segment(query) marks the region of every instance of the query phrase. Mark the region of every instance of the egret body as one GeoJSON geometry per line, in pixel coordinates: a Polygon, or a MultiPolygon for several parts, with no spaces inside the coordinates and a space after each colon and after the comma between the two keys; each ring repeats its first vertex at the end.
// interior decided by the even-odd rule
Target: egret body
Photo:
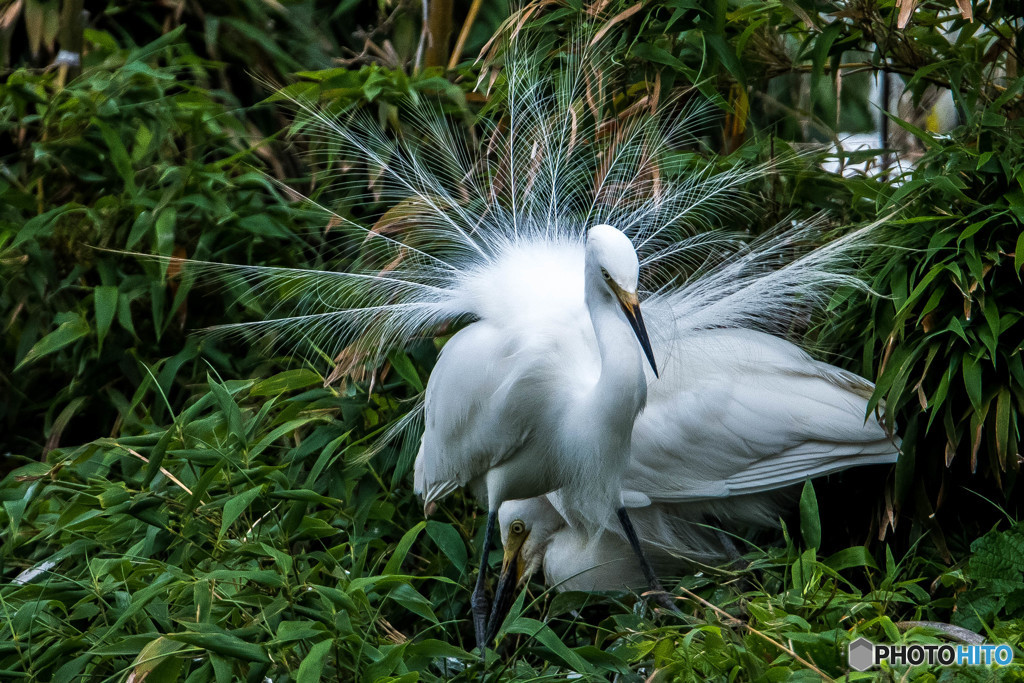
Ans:
{"type": "MultiPolygon", "coordinates": [[[[619,483],[628,463],[633,425],[647,398],[644,353],[656,373],[656,365],[638,302],[639,263],[631,242],[621,231],[604,224],[588,230],[581,263],[572,258],[573,249],[565,250],[569,278],[559,275],[559,283],[572,287],[553,301],[514,292],[506,305],[526,308],[477,321],[457,333],[443,349],[425,390],[425,428],[416,462],[416,489],[423,495],[425,510],[456,488],[469,485],[488,512],[480,571],[473,597],[474,619],[481,648],[490,608],[485,592],[486,559],[500,506],[507,500],[529,498],[560,490],[578,514],[578,522],[596,531],[619,505],[619,483]],[[573,279],[572,260],[578,269],[573,279]]],[[[513,259],[513,264],[532,271],[515,275],[521,280],[539,279],[542,291],[549,276],[524,260],[513,259]]]]}

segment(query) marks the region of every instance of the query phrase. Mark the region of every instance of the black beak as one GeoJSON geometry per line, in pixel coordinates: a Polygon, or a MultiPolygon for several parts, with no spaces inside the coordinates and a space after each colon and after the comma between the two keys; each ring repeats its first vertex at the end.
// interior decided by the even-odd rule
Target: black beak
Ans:
{"type": "Polygon", "coordinates": [[[513,603],[521,575],[520,568],[521,559],[518,552],[513,556],[505,560],[495,592],[491,613],[488,621],[485,638],[487,643],[493,643],[513,603]]]}
{"type": "Polygon", "coordinates": [[[622,309],[635,334],[656,377],[658,377],[658,371],[654,357],[653,352],[638,303],[635,302],[635,294],[633,302],[620,300],[622,309]]]}

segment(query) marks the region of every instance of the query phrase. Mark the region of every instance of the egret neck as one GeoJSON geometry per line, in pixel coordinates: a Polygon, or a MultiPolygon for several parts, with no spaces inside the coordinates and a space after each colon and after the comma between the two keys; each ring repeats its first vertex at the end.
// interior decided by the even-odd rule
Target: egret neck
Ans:
{"type": "Polygon", "coordinates": [[[588,260],[585,271],[585,301],[597,339],[600,361],[600,372],[595,384],[582,396],[575,408],[579,419],[567,421],[587,431],[576,443],[589,445],[592,451],[581,455],[590,461],[580,463],[584,470],[580,475],[594,482],[603,482],[610,488],[605,494],[606,501],[592,501],[605,508],[597,516],[585,515],[591,520],[606,519],[601,513],[609,514],[618,504],[618,486],[628,462],[634,422],[647,401],[647,382],[643,367],[644,359],[637,337],[622,311],[620,302],[601,276],[598,266],[588,260]]]}
{"type": "Polygon", "coordinates": [[[598,344],[601,368],[597,382],[583,401],[590,415],[594,415],[594,421],[604,425],[607,432],[626,437],[628,443],[634,421],[645,405],[647,396],[647,381],[643,367],[644,359],[637,337],[626,318],[619,300],[603,280],[596,264],[586,263],[584,299],[591,319],[598,344]]]}

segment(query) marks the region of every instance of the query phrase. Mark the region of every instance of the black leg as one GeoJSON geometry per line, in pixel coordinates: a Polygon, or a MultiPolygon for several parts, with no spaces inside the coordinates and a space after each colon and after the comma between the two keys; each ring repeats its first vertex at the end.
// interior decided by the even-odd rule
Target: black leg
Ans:
{"type": "Polygon", "coordinates": [[[746,569],[747,563],[743,561],[742,557],[737,547],[730,537],[720,529],[715,529],[716,537],[723,549],[726,555],[732,564],[746,569]]]}
{"type": "Polygon", "coordinates": [[[491,547],[491,541],[497,519],[497,511],[489,511],[482,549],[479,573],[475,588],[471,597],[471,604],[476,640],[482,659],[485,654],[487,642],[486,638],[488,618],[490,614],[490,602],[486,593],[486,574],[488,563],[488,557],[491,547]]]}
{"type": "Polygon", "coordinates": [[[621,506],[617,511],[618,517],[628,540],[639,561],[641,568],[650,590],[655,593],[655,597],[662,606],[677,612],[680,611],[671,596],[665,591],[644,552],[641,546],[636,532],[625,508],[621,506]]]}

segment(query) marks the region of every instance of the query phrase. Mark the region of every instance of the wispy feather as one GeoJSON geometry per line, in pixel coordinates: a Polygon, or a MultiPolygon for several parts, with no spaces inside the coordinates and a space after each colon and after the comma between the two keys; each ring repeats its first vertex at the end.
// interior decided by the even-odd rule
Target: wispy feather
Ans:
{"type": "Polygon", "coordinates": [[[309,99],[294,99],[304,135],[322,140],[355,162],[328,182],[353,206],[363,203],[387,207],[364,222],[319,202],[346,242],[339,270],[311,270],[187,261],[189,271],[229,279],[267,307],[266,319],[211,328],[210,334],[268,336],[289,350],[312,349],[333,359],[353,344],[370,363],[415,337],[430,335],[459,321],[517,314],[524,294],[537,286],[507,267],[555,245],[552,271],[577,267],[588,227],[602,222],[619,227],[634,241],[649,297],[646,308],[653,335],[664,336],[710,327],[746,326],[773,332],[785,331],[794,315],[819,307],[837,286],[859,284],[843,265],[864,244],[866,230],[817,248],[823,221],[802,222],[749,242],[742,211],[750,204],[747,188],[771,169],[770,163],[679,169],[681,152],[696,149],[715,109],[697,98],[653,97],[642,106],[614,107],[617,72],[602,55],[602,45],[577,36],[577,48],[550,54],[523,36],[509,44],[487,73],[496,73],[487,109],[471,136],[463,123],[443,114],[437,104],[421,94],[403,108],[403,129],[394,131],[363,110],[337,113],[309,99]]]}

